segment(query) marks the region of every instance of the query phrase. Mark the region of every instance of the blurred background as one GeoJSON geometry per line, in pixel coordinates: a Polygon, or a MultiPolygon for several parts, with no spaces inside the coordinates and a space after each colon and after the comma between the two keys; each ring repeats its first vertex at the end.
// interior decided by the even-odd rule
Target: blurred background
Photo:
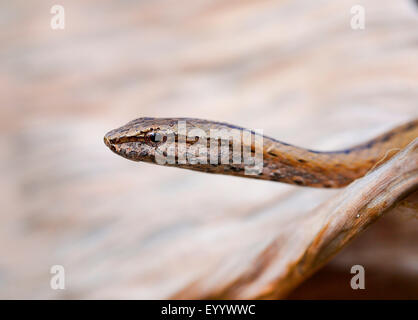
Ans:
{"type": "MultiPolygon", "coordinates": [[[[193,117],[224,121],[254,129],[263,129],[265,134],[296,145],[323,150],[347,147],[418,116],[418,7],[414,1],[340,0],[296,1],[214,0],[145,0],[139,1],[91,0],[29,1],[0,1],[0,195],[0,298],[67,298],[71,299],[98,298],[156,299],[173,297],[208,275],[245,266],[277,233],[283,214],[306,212],[332,196],[337,191],[302,188],[272,182],[213,175],[128,161],[113,154],[103,145],[103,134],[137,117],[193,117]],[[66,290],[51,290],[51,265],[65,266],[66,290]],[[51,30],[51,7],[58,4],[65,8],[65,30],[51,30]],[[350,26],[354,4],[365,7],[365,30],[353,30],[350,26]]],[[[289,298],[418,298],[418,223],[416,218],[387,215],[373,225],[310,279],[290,294],[289,298]],[[349,285],[351,267],[359,263],[366,268],[366,290],[352,290],[349,285]]]]}

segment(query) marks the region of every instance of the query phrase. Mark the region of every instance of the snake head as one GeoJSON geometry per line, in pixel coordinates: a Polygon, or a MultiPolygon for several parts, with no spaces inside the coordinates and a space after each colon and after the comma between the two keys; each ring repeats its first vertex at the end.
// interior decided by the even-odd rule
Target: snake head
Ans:
{"type": "MultiPolygon", "coordinates": [[[[130,160],[148,162],[164,165],[169,165],[208,172],[223,170],[223,165],[215,166],[223,161],[232,162],[232,154],[233,148],[238,153],[239,163],[241,163],[241,145],[242,139],[241,135],[244,131],[254,136],[252,131],[225,123],[205,120],[186,118],[138,118],[121,127],[108,132],[104,138],[105,144],[115,153],[130,160]],[[238,147],[233,145],[238,141],[238,147]],[[198,161],[202,166],[196,165],[198,161]]],[[[253,153],[252,141],[249,147],[253,153]]]]}
{"type": "Polygon", "coordinates": [[[172,136],[175,131],[176,122],[164,119],[148,118],[140,118],[130,122],[119,128],[112,130],[105,134],[104,139],[104,143],[115,153],[130,160],[136,161],[155,162],[155,156],[158,151],[158,148],[167,142],[167,137],[170,132],[172,136]]]}

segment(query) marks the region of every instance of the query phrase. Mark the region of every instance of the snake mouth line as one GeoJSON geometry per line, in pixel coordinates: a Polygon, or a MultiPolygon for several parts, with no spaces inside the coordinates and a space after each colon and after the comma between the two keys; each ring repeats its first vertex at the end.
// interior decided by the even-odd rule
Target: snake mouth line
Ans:
{"type": "Polygon", "coordinates": [[[136,142],[142,142],[145,140],[141,137],[127,137],[113,138],[113,139],[108,137],[107,133],[104,137],[104,141],[105,145],[109,147],[110,149],[114,150],[116,145],[120,145],[125,143],[136,142]]]}

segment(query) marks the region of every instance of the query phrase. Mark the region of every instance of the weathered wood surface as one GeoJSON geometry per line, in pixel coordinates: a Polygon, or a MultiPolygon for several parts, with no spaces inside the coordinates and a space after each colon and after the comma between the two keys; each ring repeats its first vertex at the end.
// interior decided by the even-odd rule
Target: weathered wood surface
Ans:
{"type": "MultiPolygon", "coordinates": [[[[313,210],[323,203],[331,203],[349,191],[304,189],[275,183],[204,174],[129,162],[110,153],[102,142],[104,132],[139,116],[186,116],[222,120],[252,128],[262,128],[265,133],[290,143],[323,150],[349,146],[417,116],[418,86],[418,10],[412,1],[362,1],[366,9],[366,30],[354,31],[349,26],[352,1],[220,1],[61,1],[66,10],[66,30],[54,31],[49,28],[51,2],[12,1],[0,3],[0,100],[0,188],[2,200],[0,222],[0,298],[149,298],[221,296],[226,297],[285,297],[292,287],[272,280],[284,277],[279,250],[278,237],[288,244],[287,233],[296,222],[305,225],[305,214],[323,215],[325,209],[313,210]],[[55,264],[64,265],[67,275],[67,289],[53,292],[49,286],[49,268],[55,264]],[[249,284],[234,287],[245,275],[261,270],[249,284]]],[[[316,277],[303,284],[289,297],[418,297],[418,222],[411,214],[396,214],[391,211],[327,264],[316,277]],[[364,264],[369,280],[367,290],[360,292],[349,289],[350,267],[355,264],[364,264]],[[393,289],[393,279],[403,284],[393,289]]],[[[298,255],[290,246],[287,257],[298,255]]],[[[369,194],[362,189],[352,197],[369,194]]],[[[319,229],[307,227],[307,235],[319,229]]]]}
{"type": "MultiPolygon", "coordinates": [[[[389,162],[353,183],[338,194],[310,212],[293,216],[290,221],[282,221],[277,229],[276,233],[256,255],[250,258],[243,251],[241,259],[250,260],[244,268],[236,269],[239,264],[237,260],[233,269],[229,266],[220,266],[216,272],[212,272],[187,288],[179,295],[174,297],[229,298],[247,299],[252,298],[276,298],[284,297],[300,283],[325,263],[338,252],[364,229],[392,207],[398,208],[401,200],[406,196],[411,195],[418,186],[418,139],[389,162]]],[[[264,230],[268,229],[269,225],[258,225],[257,221],[251,221],[247,231],[250,234],[256,234],[253,228],[264,230]]],[[[239,237],[239,233],[227,236],[239,237]]]]}

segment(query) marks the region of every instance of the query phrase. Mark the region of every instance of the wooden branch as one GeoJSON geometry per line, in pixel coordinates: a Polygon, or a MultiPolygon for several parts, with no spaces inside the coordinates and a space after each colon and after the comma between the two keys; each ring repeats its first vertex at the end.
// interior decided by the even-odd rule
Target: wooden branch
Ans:
{"type": "MultiPolygon", "coordinates": [[[[294,288],[321,267],[363,230],[386,212],[399,208],[395,206],[415,190],[418,185],[418,138],[388,162],[352,184],[332,198],[308,214],[293,220],[279,230],[277,235],[263,251],[255,257],[253,263],[243,270],[237,266],[236,270],[241,270],[238,275],[221,271],[198,280],[174,296],[174,298],[199,298],[260,299],[283,298],[294,288]]],[[[406,202],[405,206],[410,207],[410,203],[406,202]]]]}

